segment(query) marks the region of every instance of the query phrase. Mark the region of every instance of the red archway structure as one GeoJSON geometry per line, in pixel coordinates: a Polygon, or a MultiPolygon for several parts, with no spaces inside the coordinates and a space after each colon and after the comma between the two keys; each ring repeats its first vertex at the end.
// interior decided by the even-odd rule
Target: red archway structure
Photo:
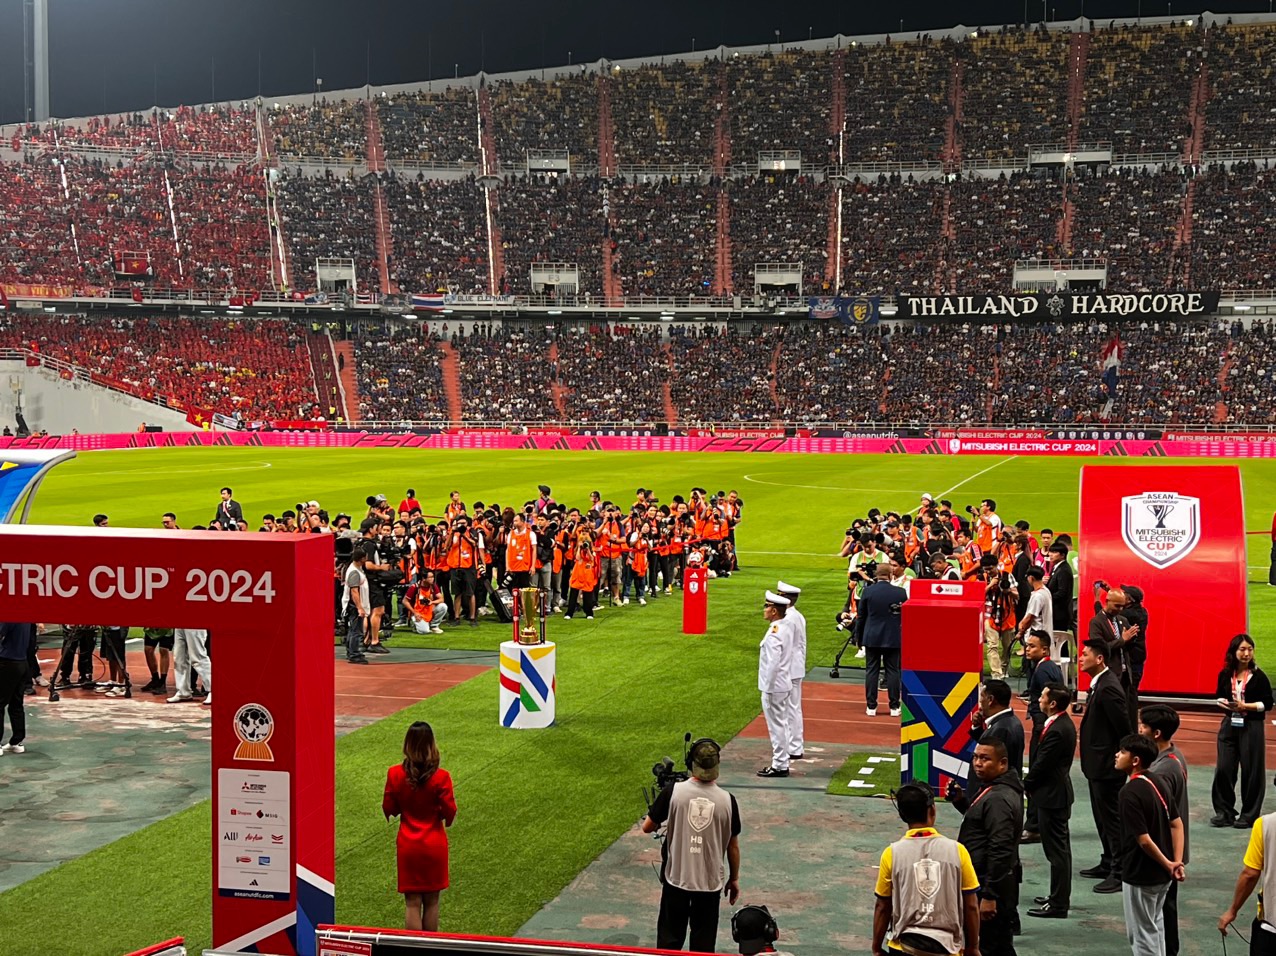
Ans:
{"type": "Polygon", "coordinates": [[[130,625],[208,629],[212,635],[216,694],[212,709],[212,907],[214,948],[228,951],[315,954],[315,927],[334,920],[334,653],[331,627],[332,537],[0,525],[0,620],[87,623],[126,622],[130,625]]]}

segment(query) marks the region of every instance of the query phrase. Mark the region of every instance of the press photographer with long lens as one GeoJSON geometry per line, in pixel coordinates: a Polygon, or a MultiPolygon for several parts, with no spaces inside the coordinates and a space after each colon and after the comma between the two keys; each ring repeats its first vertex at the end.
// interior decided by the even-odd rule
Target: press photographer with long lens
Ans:
{"type": "Polygon", "coordinates": [[[452,587],[456,602],[456,613],[453,621],[458,624],[463,614],[470,627],[478,627],[476,601],[479,585],[479,577],[484,573],[487,560],[483,533],[471,531],[468,518],[462,513],[454,521],[450,533],[447,560],[452,587]]]}
{"type": "Polygon", "coordinates": [[[715,741],[705,738],[693,742],[686,757],[690,778],[665,787],[651,805],[642,823],[643,833],[653,833],[665,824],[660,877],[662,888],[656,945],[659,949],[682,950],[690,929],[689,951],[714,952],[722,895],[733,905],[739,897],[740,853],[739,845],[740,815],[735,797],[717,785],[721,749],[715,741]]]}

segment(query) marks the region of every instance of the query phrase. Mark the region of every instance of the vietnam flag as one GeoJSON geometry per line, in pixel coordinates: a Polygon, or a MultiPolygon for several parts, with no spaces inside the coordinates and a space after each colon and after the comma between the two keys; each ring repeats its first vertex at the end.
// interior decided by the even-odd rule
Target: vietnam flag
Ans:
{"type": "Polygon", "coordinates": [[[213,416],[213,409],[197,406],[188,409],[186,417],[187,422],[200,428],[209,429],[213,416]]]}

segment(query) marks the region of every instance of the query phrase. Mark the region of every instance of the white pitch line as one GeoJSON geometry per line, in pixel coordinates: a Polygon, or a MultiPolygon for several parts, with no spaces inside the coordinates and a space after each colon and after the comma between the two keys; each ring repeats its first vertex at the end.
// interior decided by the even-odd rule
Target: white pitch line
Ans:
{"type": "Polygon", "coordinates": [[[948,489],[940,492],[935,496],[935,500],[939,500],[957,489],[1002,465],[1018,458],[1018,455],[1014,455],[1001,460],[969,477],[964,479],[948,489]]]}

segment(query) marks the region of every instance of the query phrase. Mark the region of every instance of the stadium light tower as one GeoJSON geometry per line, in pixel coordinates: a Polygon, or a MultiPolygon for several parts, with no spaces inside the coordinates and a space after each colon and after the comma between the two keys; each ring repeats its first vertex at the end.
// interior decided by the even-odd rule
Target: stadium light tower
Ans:
{"type": "Polygon", "coordinates": [[[27,122],[48,120],[49,114],[48,4],[48,0],[23,0],[24,36],[24,118],[27,122]]]}

